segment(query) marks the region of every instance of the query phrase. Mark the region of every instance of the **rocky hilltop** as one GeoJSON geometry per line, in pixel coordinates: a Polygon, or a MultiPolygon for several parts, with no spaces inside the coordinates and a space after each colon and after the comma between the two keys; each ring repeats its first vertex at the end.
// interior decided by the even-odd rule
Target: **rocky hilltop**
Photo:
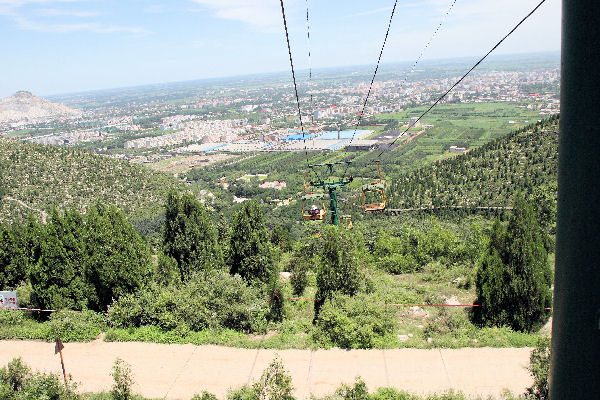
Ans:
{"type": "Polygon", "coordinates": [[[42,98],[36,96],[30,92],[26,91],[17,91],[14,95],[0,100],[0,122],[5,121],[32,120],[43,118],[49,118],[63,116],[73,116],[81,113],[80,111],[70,108],[62,104],[54,103],[42,98]]]}

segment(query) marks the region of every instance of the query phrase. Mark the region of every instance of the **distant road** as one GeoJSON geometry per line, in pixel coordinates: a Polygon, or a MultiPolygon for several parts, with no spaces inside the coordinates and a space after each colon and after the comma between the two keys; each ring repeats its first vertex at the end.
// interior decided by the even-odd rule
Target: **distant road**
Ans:
{"type": "MultiPolygon", "coordinates": [[[[81,383],[80,390],[86,392],[108,391],[111,385],[110,371],[114,361],[118,356],[131,364],[136,382],[135,391],[149,398],[188,399],[206,389],[223,399],[228,388],[238,387],[258,379],[269,362],[278,354],[292,376],[297,399],[308,399],[310,393],[319,396],[332,393],[343,382],[352,383],[357,376],[362,376],[371,391],[379,387],[394,387],[416,393],[442,392],[451,389],[463,391],[467,395],[498,396],[506,388],[520,395],[532,381],[525,369],[529,361],[530,348],[481,348],[445,349],[339,350],[251,350],[216,346],[172,345],[145,343],[111,343],[97,340],[90,343],[66,343],[63,352],[67,373],[72,374],[74,380],[81,383]]],[[[0,365],[4,365],[13,358],[19,356],[33,369],[61,373],[59,356],[54,355],[54,343],[35,341],[0,341],[0,365]]]]}

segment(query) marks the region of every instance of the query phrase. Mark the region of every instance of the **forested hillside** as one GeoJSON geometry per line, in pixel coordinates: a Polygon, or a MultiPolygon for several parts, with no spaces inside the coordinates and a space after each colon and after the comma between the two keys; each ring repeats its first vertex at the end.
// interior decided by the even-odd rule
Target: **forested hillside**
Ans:
{"type": "Polygon", "coordinates": [[[163,206],[168,190],[179,185],[176,179],[166,174],[156,172],[144,167],[130,164],[127,162],[68,148],[45,146],[17,141],[0,139],[0,221],[7,222],[21,219],[31,212],[41,216],[50,213],[53,207],[60,209],[74,208],[81,211],[98,201],[116,206],[124,212],[130,220],[140,220],[158,214],[163,206]]]}
{"type": "Polygon", "coordinates": [[[444,160],[399,176],[391,180],[388,192],[390,208],[436,207],[453,206],[509,206],[515,193],[519,190],[528,195],[555,191],[558,165],[558,118],[552,118],[519,130],[505,137],[489,143],[466,154],[444,160]]]}

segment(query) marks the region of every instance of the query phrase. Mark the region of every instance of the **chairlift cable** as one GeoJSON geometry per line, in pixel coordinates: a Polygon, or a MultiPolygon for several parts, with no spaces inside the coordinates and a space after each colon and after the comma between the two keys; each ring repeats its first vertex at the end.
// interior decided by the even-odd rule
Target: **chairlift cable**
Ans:
{"type": "MultiPolygon", "coordinates": [[[[309,0],[306,0],[306,18],[307,38],[308,60],[309,70],[309,74],[308,89],[310,97],[310,110],[314,112],[314,107],[313,96],[310,92],[312,88],[312,62],[311,57],[310,34],[309,10],[309,0]]],[[[311,122],[314,126],[314,113],[311,113],[311,122]]]]}
{"type": "Polygon", "coordinates": [[[388,24],[385,36],[379,55],[373,75],[371,81],[370,85],[361,110],[358,116],[356,125],[351,139],[349,143],[352,143],[357,132],[357,129],[362,119],[372,88],[374,81],[376,77],[382,56],[388,37],[391,26],[392,21],[395,11],[397,4],[397,0],[395,0],[388,24]]]}
{"type": "Polygon", "coordinates": [[[414,72],[417,66],[423,57],[425,52],[431,44],[439,32],[442,26],[453,9],[457,1],[458,0],[453,0],[453,1],[449,8],[446,12],[432,35],[428,41],[422,49],[419,55],[412,65],[410,70],[405,76],[403,80],[400,85],[401,89],[407,82],[409,74],[410,76],[414,72]]]}
{"type": "Polygon", "coordinates": [[[305,154],[308,162],[308,155],[306,147],[305,131],[304,130],[302,118],[299,98],[295,76],[294,66],[293,61],[290,44],[288,31],[284,5],[283,0],[280,0],[283,21],[286,39],[291,68],[292,75],[295,94],[297,107],[303,140],[305,147],[305,154]]]}
{"type": "MultiPolygon", "coordinates": [[[[534,9],[530,12],[522,19],[490,50],[481,58],[455,83],[446,91],[424,112],[416,120],[413,125],[417,123],[434,108],[458,85],[475,69],[494,51],[510,36],[530,17],[541,7],[546,0],[541,0],[534,9]]],[[[399,138],[403,136],[411,127],[411,124],[386,147],[391,148],[399,138]]],[[[385,149],[379,153],[378,157],[380,157],[385,151],[385,149]]]]}

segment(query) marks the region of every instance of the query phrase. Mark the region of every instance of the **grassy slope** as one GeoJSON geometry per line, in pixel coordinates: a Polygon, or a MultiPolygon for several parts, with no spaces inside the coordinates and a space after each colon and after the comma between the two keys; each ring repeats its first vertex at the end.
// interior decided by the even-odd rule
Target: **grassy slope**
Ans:
{"type": "Polygon", "coordinates": [[[179,181],[168,175],[153,171],[145,167],[130,164],[126,162],[68,148],[47,146],[0,139],[0,159],[3,167],[1,170],[4,195],[0,203],[0,221],[5,222],[18,220],[31,211],[23,205],[48,213],[55,207],[59,209],[74,208],[81,210],[97,201],[115,205],[123,210],[130,220],[140,220],[158,214],[169,189],[180,185],[179,181]]]}

